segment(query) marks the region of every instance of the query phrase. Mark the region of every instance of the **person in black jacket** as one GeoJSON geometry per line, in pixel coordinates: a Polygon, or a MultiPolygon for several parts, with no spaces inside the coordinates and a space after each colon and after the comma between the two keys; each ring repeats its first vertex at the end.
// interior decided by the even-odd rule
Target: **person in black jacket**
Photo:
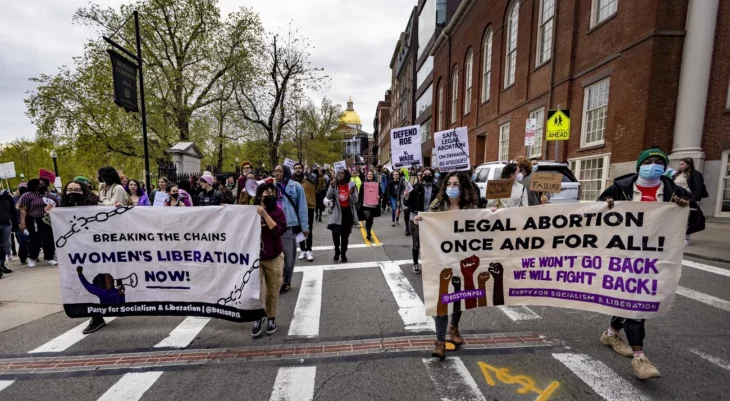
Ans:
{"type": "Polygon", "coordinates": [[[422,180],[413,186],[412,191],[408,192],[407,189],[404,193],[404,201],[411,211],[411,221],[407,222],[410,226],[410,230],[413,241],[413,247],[412,251],[413,261],[413,272],[419,274],[421,270],[421,266],[418,262],[420,249],[420,237],[418,225],[414,224],[413,219],[417,216],[419,212],[428,211],[432,202],[438,197],[439,189],[434,183],[434,174],[431,168],[425,167],[422,173],[422,180]]]}
{"type": "Polygon", "coordinates": [[[18,228],[18,220],[15,207],[15,202],[11,194],[7,190],[3,190],[0,194],[0,244],[3,244],[0,247],[0,279],[4,273],[12,273],[12,270],[5,266],[6,256],[6,245],[10,240],[11,232],[17,232],[18,228]]]}
{"type": "Polygon", "coordinates": [[[359,192],[357,207],[358,221],[366,221],[366,241],[373,241],[371,234],[374,218],[381,216],[380,206],[383,195],[382,191],[380,188],[380,184],[376,179],[373,171],[368,171],[365,175],[365,179],[360,187],[359,192]],[[366,183],[375,183],[378,187],[378,201],[376,205],[368,205],[364,204],[366,183]]]}
{"type": "Polygon", "coordinates": [[[699,203],[703,199],[709,197],[705,185],[703,176],[700,172],[695,170],[694,163],[692,158],[684,158],[679,161],[678,166],[679,170],[675,172],[672,178],[675,184],[691,192],[695,201],[699,203]]]}
{"type": "MultiPolygon", "coordinates": [[[[686,207],[692,203],[692,193],[676,185],[670,178],[663,175],[669,162],[667,154],[656,147],[641,153],[637,161],[637,174],[629,174],[617,178],[614,183],[601,194],[598,200],[607,202],[609,209],[613,209],[614,201],[673,202],[682,207],[686,207]]],[[[631,319],[613,316],[607,330],[602,333],[600,340],[602,344],[612,347],[615,352],[627,357],[633,357],[632,366],[637,378],[642,379],[661,377],[658,369],[645,356],[643,350],[643,342],[645,335],[645,319],[631,319]],[[625,330],[628,346],[618,335],[621,329],[625,330]]]]}

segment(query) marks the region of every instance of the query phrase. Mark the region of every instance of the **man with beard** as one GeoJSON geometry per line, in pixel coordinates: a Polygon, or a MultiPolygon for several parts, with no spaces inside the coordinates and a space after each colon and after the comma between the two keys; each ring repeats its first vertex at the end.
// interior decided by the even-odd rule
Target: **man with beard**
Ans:
{"type": "Polygon", "coordinates": [[[293,180],[301,184],[304,190],[307,206],[308,224],[310,228],[310,235],[304,240],[299,243],[301,253],[298,258],[300,260],[306,259],[311,262],[314,260],[312,251],[313,235],[313,226],[315,211],[317,204],[317,192],[323,191],[326,184],[324,179],[320,176],[317,168],[315,167],[310,174],[304,174],[304,166],[301,162],[297,162],[294,166],[294,171],[292,177],[293,180]]]}

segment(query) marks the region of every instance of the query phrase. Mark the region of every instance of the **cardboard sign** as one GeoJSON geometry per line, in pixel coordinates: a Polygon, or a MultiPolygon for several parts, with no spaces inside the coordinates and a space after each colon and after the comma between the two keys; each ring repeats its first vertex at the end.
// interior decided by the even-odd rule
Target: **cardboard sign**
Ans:
{"type": "Polygon", "coordinates": [[[407,167],[415,165],[420,166],[423,164],[421,149],[421,131],[420,126],[416,125],[396,129],[392,129],[390,133],[391,137],[391,156],[394,168],[407,167]]]}
{"type": "Polygon", "coordinates": [[[293,169],[296,163],[297,162],[293,160],[288,158],[285,158],[285,160],[283,164],[288,167],[292,169],[293,169]]]}
{"type": "Polygon", "coordinates": [[[375,182],[364,182],[364,197],[363,204],[366,206],[379,206],[379,184],[375,182]]]}
{"type": "Polygon", "coordinates": [[[486,195],[486,199],[495,199],[510,198],[512,192],[513,180],[509,179],[495,179],[487,181],[486,195]]]}
{"type": "Polygon", "coordinates": [[[468,132],[467,127],[461,127],[455,129],[437,132],[434,135],[437,162],[440,172],[463,171],[470,169],[470,162],[468,136],[468,132]]]}
{"type": "Polygon", "coordinates": [[[334,163],[334,168],[336,173],[346,170],[346,161],[342,160],[344,161],[339,161],[334,163]]]}
{"type": "Polygon", "coordinates": [[[44,169],[40,169],[39,172],[39,178],[43,178],[47,179],[50,184],[51,182],[51,184],[55,182],[56,175],[52,172],[44,169]]]}
{"type": "Polygon", "coordinates": [[[561,187],[563,176],[559,173],[537,172],[531,174],[531,182],[530,191],[536,192],[557,193],[561,193],[561,187]]]}

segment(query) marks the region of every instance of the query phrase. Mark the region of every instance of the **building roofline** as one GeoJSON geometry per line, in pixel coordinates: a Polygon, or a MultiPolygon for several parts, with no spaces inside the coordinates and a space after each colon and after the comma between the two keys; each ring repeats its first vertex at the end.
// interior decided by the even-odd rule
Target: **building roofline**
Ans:
{"type": "Polygon", "coordinates": [[[443,30],[436,40],[429,54],[430,56],[434,56],[438,52],[457,25],[464,19],[477,0],[463,0],[457,9],[455,13],[447,25],[443,30]]]}
{"type": "Polygon", "coordinates": [[[406,34],[406,32],[401,32],[392,56],[389,66],[392,70],[393,69],[395,62],[396,59],[400,49],[404,41],[404,37],[406,34]]]}

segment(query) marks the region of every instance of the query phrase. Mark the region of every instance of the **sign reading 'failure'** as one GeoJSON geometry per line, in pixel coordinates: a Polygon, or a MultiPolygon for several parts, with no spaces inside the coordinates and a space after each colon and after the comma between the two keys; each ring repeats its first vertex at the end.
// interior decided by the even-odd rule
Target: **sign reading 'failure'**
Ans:
{"type": "Polygon", "coordinates": [[[393,167],[397,168],[413,166],[422,166],[421,139],[421,131],[419,125],[410,126],[391,130],[391,155],[393,162],[393,167]]]}
{"type": "Polygon", "coordinates": [[[530,191],[536,192],[557,193],[561,193],[562,174],[558,173],[536,172],[531,175],[531,180],[530,191]]]}

